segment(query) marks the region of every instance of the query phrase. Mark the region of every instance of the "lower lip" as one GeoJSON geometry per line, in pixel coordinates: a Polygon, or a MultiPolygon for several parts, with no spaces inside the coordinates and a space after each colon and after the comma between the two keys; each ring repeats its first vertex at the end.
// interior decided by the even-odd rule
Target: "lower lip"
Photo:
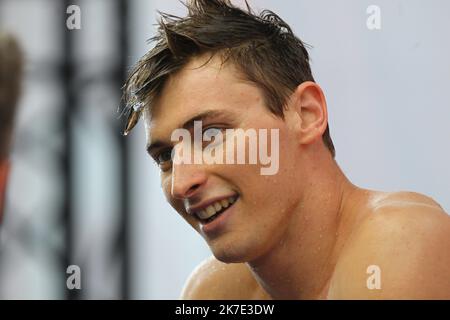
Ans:
{"type": "Polygon", "coordinates": [[[215,219],[212,221],[207,223],[201,222],[201,228],[204,234],[210,237],[217,235],[225,228],[227,221],[234,211],[236,204],[236,202],[240,199],[237,199],[234,203],[223,212],[215,219]]]}

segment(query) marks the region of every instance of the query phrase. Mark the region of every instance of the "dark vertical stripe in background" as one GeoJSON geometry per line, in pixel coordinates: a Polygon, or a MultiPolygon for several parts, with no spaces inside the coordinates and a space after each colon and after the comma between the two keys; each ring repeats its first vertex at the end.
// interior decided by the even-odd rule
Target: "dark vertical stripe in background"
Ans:
{"type": "MultiPolygon", "coordinates": [[[[121,175],[119,183],[121,187],[119,189],[121,200],[120,239],[120,247],[122,260],[121,277],[121,299],[130,299],[130,250],[129,246],[130,210],[130,199],[129,195],[130,185],[130,174],[129,169],[130,165],[128,147],[128,139],[121,135],[123,119],[122,118],[116,131],[119,141],[121,161],[121,175]]],[[[118,10],[117,9],[120,34],[120,75],[118,88],[121,88],[127,76],[127,67],[129,47],[128,38],[128,32],[129,28],[128,19],[128,2],[125,0],[117,0],[118,10]]]]}

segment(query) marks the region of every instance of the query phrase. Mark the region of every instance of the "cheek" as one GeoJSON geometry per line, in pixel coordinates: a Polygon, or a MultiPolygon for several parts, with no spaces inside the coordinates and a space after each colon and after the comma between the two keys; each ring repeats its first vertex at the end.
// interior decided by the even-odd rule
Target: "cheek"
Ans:
{"type": "Polygon", "coordinates": [[[286,218],[297,204],[300,193],[300,186],[301,180],[298,175],[298,165],[295,152],[292,148],[288,141],[280,141],[279,158],[279,169],[277,173],[273,175],[261,175],[259,166],[252,166],[246,165],[235,171],[235,177],[242,192],[246,207],[250,215],[265,215],[268,219],[281,220],[286,218]]]}
{"type": "Polygon", "coordinates": [[[281,168],[279,176],[263,177],[258,181],[257,186],[253,190],[249,204],[248,211],[252,221],[259,221],[258,224],[261,232],[273,232],[274,237],[277,231],[282,230],[292,216],[292,214],[297,204],[297,196],[295,191],[289,183],[288,177],[281,176],[281,168]]]}

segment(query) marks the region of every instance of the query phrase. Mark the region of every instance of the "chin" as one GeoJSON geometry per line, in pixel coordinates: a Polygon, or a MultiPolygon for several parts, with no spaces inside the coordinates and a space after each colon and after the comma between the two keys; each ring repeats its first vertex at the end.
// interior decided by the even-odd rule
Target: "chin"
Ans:
{"type": "Polygon", "coordinates": [[[256,259],[259,255],[258,252],[262,249],[244,241],[235,240],[233,241],[225,241],[225,239],[218,239],[213,242],[208,244],[210,248],[212,253],[216,259],[224,263],[244,263],[252,261],[256,259]]]}
{"type": "Polygon", "coordinates": [[[247,260],[243,257],[238,255],[232,254],[228,253],[230,252],[218,251],[212,250],[212,252],[215,258],[220,261],[224,263],[245,263],[246,261],[247,260]]]}

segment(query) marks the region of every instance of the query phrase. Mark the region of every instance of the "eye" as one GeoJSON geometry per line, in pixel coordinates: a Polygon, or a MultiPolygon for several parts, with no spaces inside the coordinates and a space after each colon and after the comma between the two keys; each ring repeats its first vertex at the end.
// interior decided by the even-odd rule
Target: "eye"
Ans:
{"type": "Polygon", "coordinates": [[[164,149],[163,151],[156,155],[155,159],[158,165],[161,165],[168,162],[172,160],[172,148],[167,148],[169,149],[164,149]]]}
{"type": "Polygon", "coordinates": [[[205,129],[203,133],[204,138],[208,139],[210,142],[214,136],[214,139],[216,139],[218,134],[222,133],[223,129],[222,128],[214,127],[210,127],[206,129],[205,129]]]}

